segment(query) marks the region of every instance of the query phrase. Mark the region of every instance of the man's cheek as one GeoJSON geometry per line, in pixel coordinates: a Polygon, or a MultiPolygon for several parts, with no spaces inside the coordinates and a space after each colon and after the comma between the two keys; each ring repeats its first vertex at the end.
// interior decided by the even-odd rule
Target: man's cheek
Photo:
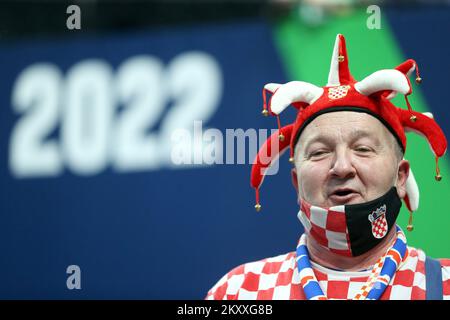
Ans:
{"type": "Polygon", "coordinates": [[[312,201],[313,199],[318,200],[317,198],[321,195],[324,188],[324,179],[318,175],[314,175],[314,172],[307,172],[309,173],[298,177],[299,190],[300,196],[304,197],[308,200],[312,201]]]}
{"type": "Polygon", "coordinates": [[[396,171],[391,164],[380,161],[378,162],[374,162],[365,164],[364,175],[368,177],[372,181],[376,181],[377,184],[392,184],[392,178],[395,177],[394,171],[396,171]]]}

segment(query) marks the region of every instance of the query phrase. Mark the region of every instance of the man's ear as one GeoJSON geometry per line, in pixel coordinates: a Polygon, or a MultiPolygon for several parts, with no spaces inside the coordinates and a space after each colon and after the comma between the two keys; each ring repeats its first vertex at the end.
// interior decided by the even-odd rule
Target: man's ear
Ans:
{"type": "Polygon", "coordinates": [[[292,183],[296,191],[296,192],[298,196],[298,182],[296,168],[292,168],[291,171],[291,173],[292,183]]]}
{"type": "Polygon", "coordinates": [[[405,197],[406,193],[406,182],[409,175],[410,169],[410,165],[408,161],[404,159],[402,160],[401,160],[398,167],[397,178],[397,182],[396,186],[399,197],[402,199],[405,197]]]}

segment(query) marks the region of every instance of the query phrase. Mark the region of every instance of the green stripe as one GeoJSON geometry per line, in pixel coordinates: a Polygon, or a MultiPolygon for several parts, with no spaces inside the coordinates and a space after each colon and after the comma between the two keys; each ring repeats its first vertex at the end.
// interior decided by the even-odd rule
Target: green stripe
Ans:
{"type": "MultiPolygon", "coordinates": [[[[330,61],[336,35],[341,32],[346,38],[350,68],[355,79],[361,79],[373,72],[382,69],[393,68],[406,60],[398,46],[390,29],[387,19],[382,17],[382,28],[378,30],[371,30],[366,27],[366,21],[369,16],[363,9],[344,16],[330,18],[323,26],[312,28],[304,25],[294,15],[276,24],[273,29],[275,43],[284,64],[288,77],[292,80],[303,80],[323,87],[327,81],[330,61]]],[[[405,231],[408,239],[408,244],[423,249],[429,256],[440,257],[450,256],[450,231],[450,213],[447,208],[445,200],[450,197],[450,181],[449,171],[446,156],[439,161],[443,178],[439,183],[434,180],[435,170],[434,157],[425,139],[410,132],[407,136],[408,142],[405,158],[409,160],[421,192],[419,209],[414,216],[414,222],[415,230],[410,233],[405,231]]],[[[414,92],[410,97],[410,102],[414,110],[422,112],[430,111],[417,85],[413,85],[414,92]]],[[[406,230],[409,213],[403,205],[398,222],[401,227],[406,230]]],[[[397,107],[406,108],[405,100],[401,95],[392,100],[397,107]]]]}

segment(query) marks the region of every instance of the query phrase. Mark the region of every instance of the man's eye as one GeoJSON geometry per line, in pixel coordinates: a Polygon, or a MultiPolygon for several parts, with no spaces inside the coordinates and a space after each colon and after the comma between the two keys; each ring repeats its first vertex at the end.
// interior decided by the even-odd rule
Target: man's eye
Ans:
{"type": "Polygon", "coordinates": [[[368,147],[361,146],[363,147],[359,147],[355,148],[356,151],[361,152],[369,152],[372,150],[368,147]]]}
{"type": "Polygon", "coordinates": [[[328,152],[325,150],[317,150],[319,151],[315,151],[310,153],[310,157],[317,157],[325,154],[328,152]]]}

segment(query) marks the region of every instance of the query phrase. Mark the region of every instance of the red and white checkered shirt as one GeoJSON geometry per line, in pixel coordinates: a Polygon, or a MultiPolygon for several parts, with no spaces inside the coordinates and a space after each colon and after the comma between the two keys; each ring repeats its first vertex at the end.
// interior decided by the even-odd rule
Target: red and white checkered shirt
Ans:
{"type": "MultiPolygon", "coordinates": [[[[306,300],[301,284],[294,252],[290,253],[245,264],[237,267],[221,278],[208,292],[206,299],[213,300],[306,300]]],[[[425,261],[426,255],[422,250],[409,247],[405,258],[383,294],[380,300],[423,300],[426,296],[425,261]]],[[[337,271],[322,267],[312,262],[312,266],[317,279],[323,291],[329,299],[351,299],[357,294],[368,278],[370,271],[354,272],[337,271]]],[[[450,259],[440,259],[442,270],[443,292],[445,300],[450,300],[450,259]]]]}

